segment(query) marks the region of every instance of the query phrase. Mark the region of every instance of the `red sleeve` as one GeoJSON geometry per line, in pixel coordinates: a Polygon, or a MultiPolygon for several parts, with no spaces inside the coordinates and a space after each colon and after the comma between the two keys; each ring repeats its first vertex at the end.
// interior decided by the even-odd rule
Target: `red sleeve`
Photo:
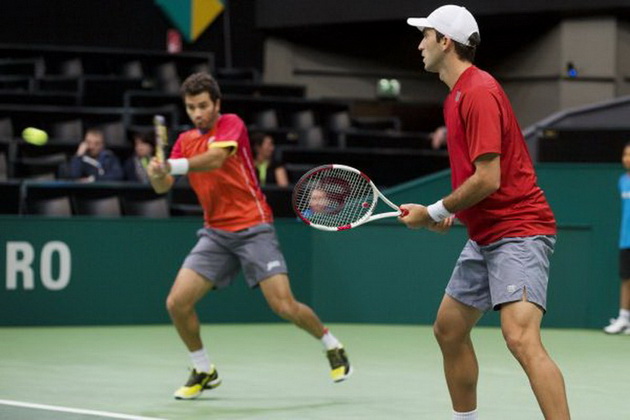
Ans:
{"type": "Polygon", "coordinates": [[[481,155],[489,153],[501,153],[501,118],[502,120],[501,110],[497,98],[488,90],[484,88],[480,88],[468,92],[462,99],[460,115],[463,117],[469,153],[472,163],[481,155]]]}
{"type": "Polygon", "coordinates": [[[239,149],[242,145],[238,144],[244,137],[242,134],[246,129],[244,122],[241,118],[234,114],[225,114],[217,123],[217,129],[215,137],[215,142],[233,142],[237,143],[239,149]]]}

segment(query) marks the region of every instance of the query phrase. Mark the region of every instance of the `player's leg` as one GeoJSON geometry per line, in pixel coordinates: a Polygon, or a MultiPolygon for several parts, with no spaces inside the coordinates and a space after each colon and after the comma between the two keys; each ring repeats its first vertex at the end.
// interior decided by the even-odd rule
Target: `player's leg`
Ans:
{"type": "Polygon", "coordinates": [[[323,325],[319,318],[311,308],[295,299],[291,290],[288,276],[283,273],[279,273],[265,279],[259,283],[263,294],[270,307],[277,315],[303,329],[316,338],[320,340],[325,347],[331,368],[331,376],[334,382],[341,382],[350,375],[352,370],[343,346],[323,325]]]}
{"type": "Polygon", "coordinates": [[[630,249],[621,249],[619,252],[619,274],[621,279],[620,292],[620,298],[619,313],[617,318],[612,318],[609,325],[604,328],[604,332],[611,334],[616,334],[623,333],[630,334],[630,249]]]}
{"type": "Polygon", "coordinates": [[[299,302],[294,297],[289,282],[287,265],[272,224],[261,224],[242,231],[231,234],[231,250],[239,259],[246,280],[250,288],[260,287],[271,309],[282,318],[293,323],[318,339],[324,335],[324,326],[311,308],[299,302]]]}
{"type": "Polygon", "coordinates": [[[443,355],[444,370],[454,412],[453,419],[476,419],[478,367],[476,356],[469,333],[485,311],[491,308],[491,301],[487,268],[485,259],[478,244],[473,241],[469,240],[461,252],[446,289],[446,294],[440,306],[434,327],[434,332],[443,355]]]}
{"type": "Polygon", "coordinates": [[[621,279],[620,302],[620,308],[626,310],[630,312],[630,249],[624,249],[626,248],[620,250],[619,260],[619,275],[621,279]]]}
{"type": "Polygon", "coordinates": [[[213,288],[213,283],[194,271],[188,268],[182,268],[179,272],[166,300],[167,309],[173,323],[180,337],[190,352],[200,350],[203,346],[200,335],[200,325],[195,308],[196,303],[213,288]]]}
{"type": "Polygon", "coordinates": [[[276,274],[264,280],[259,283],[260,287],[265,298],[270,307],[277,315],[286,320],[305,330],[315,338],[320,339],[324,334],[324,327],[320,320],[311,308],[295,299],[291,290],[287,274],[276,274]]]}
{"type": "Polygon", "coordinates": [[[484,248],[489,272],[494,307],[500,309],[501,327],[507,346],[526,372],[531,386],[544,415],[547,420],[569,419],[569,412],[566,395],[564,380],[560,371],[543,346],[540,333],[540,326],[546,306],[547,287],[549,276],[549,259],[555,248],[555,236],[534,236],[518,238],[506,238],[484,248]]]}
{"type": "Polygon", "coordinates": [[[179,272],[167,298],[167,308],[173,322],[182,340],[188,349],[193,368],[187,383],[175,392],[175,397],[179,399],[190,399],[198,397],[204,389],[210,389],[220,385],[221,381],[215,368],[202,342],[200,335],[200,323],[195,308],[197,302],[212,289],[227,287],[233,277],[237,274],[239,267],[238,259],[228,251],[223,243],[224,239],[218,233],[208,229],[203,229],[198,232],[199,240],[186,258],[179,272]]]}
{"type": "Polygon", "coordinates": [[[477,407],[477,396],[476,389],[478,377],[478,365],[472,341],[470,336],[470,332],[481,316],[482,312],[470,306],[465,305],[449,296],[445,295],[438,310],[437,316],[434,326],[434,333],[440,347],[443,357],[443,363],[446,380],[454,411],[458,413],[465,413],[474,411],[477,407]]]}
{"type": "Polygon", "coordinates": [[[630,278],[627,278],[622,280],[621,284],[620,297],[620,308],[630,311],[630,278]]]}
{"type": "Polygon", "coordinates": [[[619,334],[621,333],[630,334],[630,279],[622,279],[620,287],[620,303],[618,317],[610,319],[610,323],[603,329],[606,334],[619,334]]]}
{"type": "Polygon", "coordinates": [[[247,282],[250,287],[260,287],[264,296],[272,310],[282,318],[287,320],[306,331],[315,338],[319,339],[324,347],[331,366],[331,378],[336,382],[344,380],[352,372],[342,344],[322,324],[319,318],[311,308],[295,299],[290,286],[286,262],[278,241],[273,225],[267,224],[261,224],[250,228],[244,231],[234,233],[231,250],[238,256],[247,282]]]}
{"type": "Polygon", "coordinates": [[[221,380],[215,367],[210,362],[200,336],[200,323],[195,308],[196,303],[213,287],[212,283],[194,271],[188,268],[181,268],[167,298],[167,309],[174,325],[180,337],[188,349],[193,366],[194,366],[186,383],[175,391],[174,395],[175,399],[195,399],[206,389],[211,389],[220,385],[221,380]]]}
{"type": "Polygon", "coordinates": [[[548,354],[543,345],[540,334],[540,324],[542,320],[543,312],[536,304],[527,301],[526,290],[522,301],[504,304],[501,309],[501,327],[507,346],[526,372],[533,390],[544,416],[548,420],[566,420],[570,418],[563,376],[558,367],[548,354]]]}
{"type": "Polygon", "coordinates": [[[239,259],[228,250],[227,240],[219,233],[210,229],[199,229],[198,234],[198,242],[186,257],[171,289],[166,302],[169,314],[182,340],[190,352],[201,350],[203,346],[200,336],[200,325],[195,308],[198,301],[214,288],[221,289],[227,287],[238,272],[239,268],[239,259]]]}

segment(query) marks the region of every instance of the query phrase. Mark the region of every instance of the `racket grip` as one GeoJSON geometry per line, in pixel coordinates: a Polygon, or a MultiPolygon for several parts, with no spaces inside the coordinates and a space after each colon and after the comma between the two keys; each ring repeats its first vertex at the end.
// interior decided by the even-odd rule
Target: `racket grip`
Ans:
{"type": "Polygon", "coordinates": [[[406,217],[409,213],[410,212],[406,209],[400,209],[400,217],[406,217]]]}

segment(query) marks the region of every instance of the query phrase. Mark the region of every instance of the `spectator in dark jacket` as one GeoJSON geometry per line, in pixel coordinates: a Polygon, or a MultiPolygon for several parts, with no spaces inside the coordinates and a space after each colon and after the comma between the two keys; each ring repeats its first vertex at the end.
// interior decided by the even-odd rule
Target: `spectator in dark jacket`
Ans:
{"type": "Polygon", "coordinates": [[[89,129],[85,134],[84,140],[80,144],[75,155],[72,158],[68,170],[68,177],[72,179],[76,179],[82,182],[105,181],[118,181],[123,179],[123,171],[118,157],[110,150],[105,148],[104,133],[98,129],[89,129]]]}
{"type": "Polygon", "coordinates": [[[155,135],[154,131],[148,131],[144,132],[138,132],[134,134],[134,154],[126,160],[123,167],[124,173],[124,179],[128,181],[148,184],[149,181],[146,169],[155,151],[155,135]]]}

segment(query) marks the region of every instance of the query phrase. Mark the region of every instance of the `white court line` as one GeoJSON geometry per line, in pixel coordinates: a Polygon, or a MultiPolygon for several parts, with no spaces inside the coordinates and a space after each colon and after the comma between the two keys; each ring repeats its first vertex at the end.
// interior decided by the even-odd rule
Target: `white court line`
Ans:
{"type": "Polygon", "coordinates": [[[99,416],[119,419],[134,420],[164,420],[164,419],[123,414],[101,411],[81,409],[66,407],[21,402],[17,401],[5,400],[0,400],[0,405],[4,405],[36,409],[69,413],[89,415],[99,416]]]}

